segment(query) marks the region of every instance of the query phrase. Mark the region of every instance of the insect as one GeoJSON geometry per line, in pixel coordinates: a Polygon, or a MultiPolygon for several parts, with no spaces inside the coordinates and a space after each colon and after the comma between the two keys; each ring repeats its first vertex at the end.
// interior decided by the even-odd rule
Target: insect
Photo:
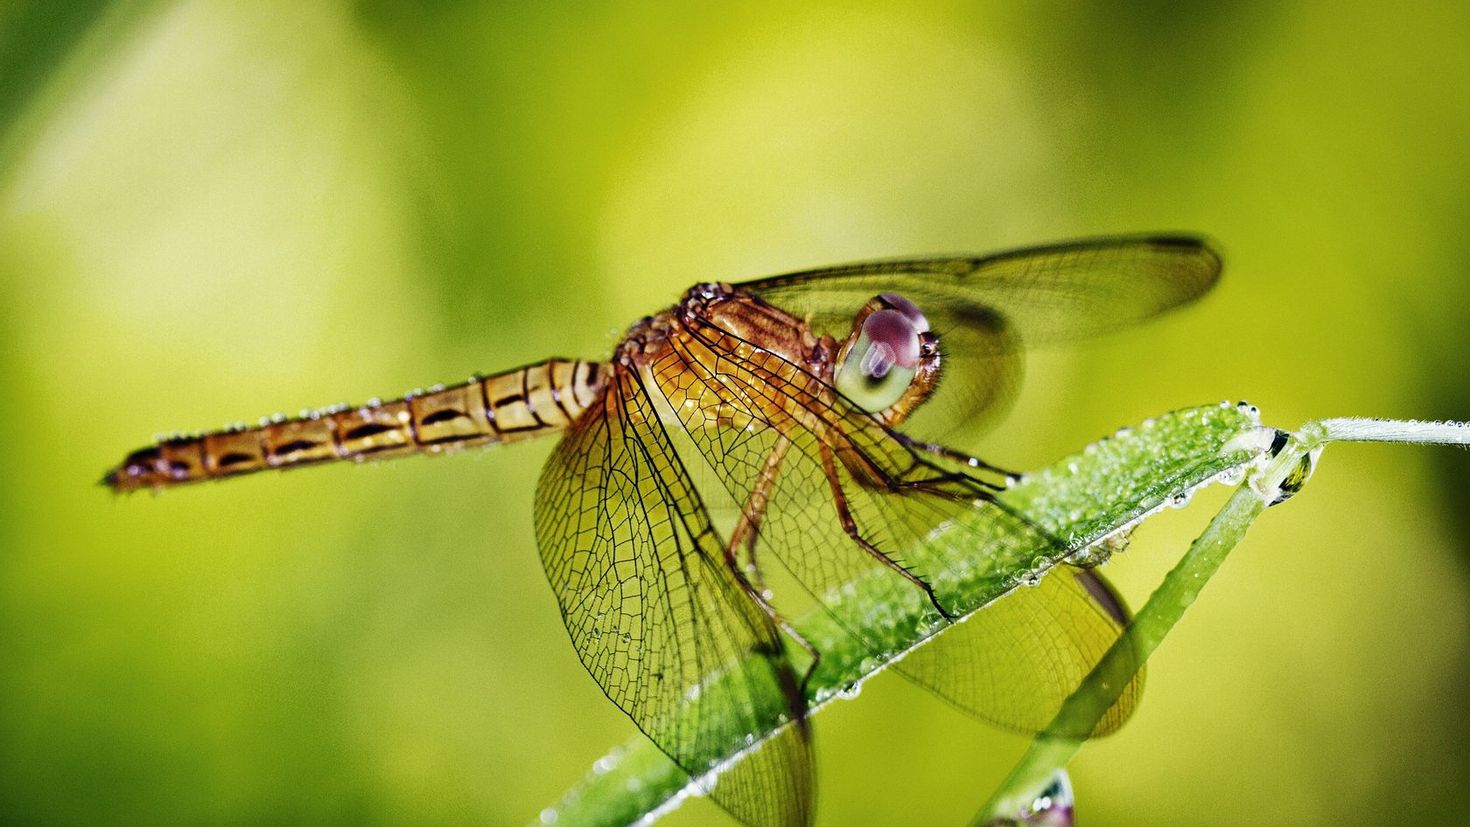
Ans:
{"type": "MultiPolygon", "coordinates": [[[[1000,409],[1016,382],[1022,348],[1099,334],[1136,323],[1197,299],[1217,281],[1222,262],[1208,242],[1186,234],[1097,238],[988,255],[870,262],[788,274],[738,284],[704,283],[689,289],[675,306],[634,323],[606,361],[555,359],[426,393],[162,442],[132,453],[103,479],[113,490],[132,491],[341,460],[365,460],[562,435],[539,479],[535,500],[536,540],[568,631],[583,663],[608,696],[676,763],[696,777],[710,769],[707,756],[728,754],[756,731],[764,698],[782,697],[789,725],[723,775],[711,794],[732,816],[751,824],[804,824],[810,820],[813,792],[806,683],[822,656],[792,628],[766,581],[774,565],[819,609],[856,577],[886,577],[893,600],[922,599],[939,627],[972,610],[939,587],[947,570],[986,551],[959,538],[935,547],[937,527],[982,522],[1035,552],[1038,574],[1079,552],[995,501],[1006,473],[939,443],[952,429],[1000,409]],[[719,716],[695,698],[719,674],[719,716]]],[[[1062,565],[1069,573],[1009,594],[952,631],[953,644],[916,650],[898,669],[961,708],[1011,728],[1036,732],[1128,621],[1120,600],[1093,571],[1062,565]]],[[[1127,694],[1105,727],[1120,724],[1135,700],[1127,694]]]]}

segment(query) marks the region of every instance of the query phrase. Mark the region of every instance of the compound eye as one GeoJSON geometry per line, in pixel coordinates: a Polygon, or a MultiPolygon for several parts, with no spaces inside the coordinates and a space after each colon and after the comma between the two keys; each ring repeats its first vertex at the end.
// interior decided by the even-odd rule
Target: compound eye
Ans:
{"type": "Polygon", "coordinates": [[[898,293],[882,293],[876,298],[886,306],[901,313],[912,322],[918,334],[930,331],[930,324],[926,317],[914,303],[898,293]]]}
{"type": "Polygon", "coordinates": [[[865,319],[856,340],[845,354],[836,371],[836,389],[868,413],[876,413],[889,408],[901,398],[915,377],[920,360],[921,351],[920,330],[907,313],[897,308],[873,311],[865,319]]]}

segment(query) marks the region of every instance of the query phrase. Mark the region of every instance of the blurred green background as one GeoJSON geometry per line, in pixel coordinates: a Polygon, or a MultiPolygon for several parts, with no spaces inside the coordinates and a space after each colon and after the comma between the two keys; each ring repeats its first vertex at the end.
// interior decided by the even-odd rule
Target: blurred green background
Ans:
{"type": "MultiPolygon", "coordinates": [[[[94,485],[101,472],[154,434],[401,391],[553,355],[602,356],[628,323],[671,302],[685,285],[877,256],[990,249],[1094,233],[1179,228],[1211,233],[1228,253],[1226,280],[1202,305],[1151,327],[1033,360],[1025,394],[1001,428],[964,444],[1007,466],[1037,467],[1120,426],[1175,407],[1245,397],[1282,428],[1322,415],[1469,418],[1470,10],[1462,4],[1177,5],[755,4],[706,10],[657,4],[43,2],[0,6],[0,545],[0,803],[6,821],[28,823],[527,822],[632,729],[578,665],[539,567],[530,519],[532,486],[548,445],[526,445],[455,458],[306,471],[122,499],[94,485]]],[[[1154,659],[1141,712],[1120,735],[1089,745],[1072,768],[1086,824],[1381,823],[1462,815],[1470,766],[1469,457],[1454,449],[1332,447],[1303,496],[1267,514],[1154,659]]],[[[960,823],[980,804],[1025,746],[887,675],[817,720],[822,824],[960,823]]],[[[1219,493],[1149,524],[1109,572],[1137,604],[1207,518],[1219,493]]],[[[670,824],[721,823],[713,804],[693,801],[670,824]]]]}

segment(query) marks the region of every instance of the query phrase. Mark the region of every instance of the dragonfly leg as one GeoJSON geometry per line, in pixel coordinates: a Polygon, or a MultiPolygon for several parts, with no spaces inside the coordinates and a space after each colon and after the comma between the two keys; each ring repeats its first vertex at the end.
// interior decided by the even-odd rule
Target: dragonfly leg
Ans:
{"type": "Polygon", "coordinates": [[[745,575],[738,570],[734,570],[736,577],[745,592],[770,618],[775,625],[808,654],[810,663],[805,670],[796,688],[801,702],[800,708],[805,709],[805,700],[808,694],[808,685],[820,662],[820,652],[786,620],[760,590],[756,589],[745,575]]]}
{"type": "Polygon", "coordinates": [[[965,466],[1004,474],[1007,482],[1003,485],[977,478],[963,471],[947,471],[942,467],[915,454],[914,463],[939,472],[937,476],[914,480],[891,480],[889,484],[895,490],[915,490],[956,501],[974,498],[986,501],[1035,532],[1047,538],[1056,550],[1067,549],[1069,544],[1064,540],[1032,522],[1028,517],[994,496],[1023,475],[1003,470],[964,453],[938,444],[918,441],[900,433],[889,431],[912,451],[931,454],[965,466]],[[953,483],[961,484],[965,490],[944,487],[953,483]]]}
{"type": "MultiPolygon", "coordinates": [[[[1022,474],[989,463],[972,455],[935,443],[920,441],[898,432],[893,432],[906,446],[939,456],[967,467],[998,474],[1008,479],[1018,479],[1022,474]]],[[[997,488],[1002,487],[982,480],[981,485],[997,488]]]]}
{"type": "Polygon", "coordinates": [[[926,581],[907,569],[887,554],[873,545],[862,536],[851,513],[846,494],[842,487],[832,452],[825,443],[820,443],[819,450],[824,470],[833,498],[838,517],[845,533],[866,552],[916,585],[923,590],[938,613],[947,620],[954,620],[958,617],[946,609],[939,601],[931,585],[926,581]]]}
{"type": "Polygon", "coordinates": [[[726,546],[725,553],[727,563],[733,567],[739,567],[737,555],[740,545],[746,546],[747,561],[744,568],[755,577],[755,586],[762,587],[756,557],[756,549],[760,528],[781,463],[792,443],[783,436],[776,444],[762,468],[756,483],[743,506],[739,517],[726,546]]]}
{"type": "Polygon", "coordinates": [[[994,495],[1006,488],[1011,476],[1003,483],[980,478],[965,470],[955,470],[923,455],[927,454],[969,468],[1006,474],[980,460],[937,444],[918,442],[897,432],[888,432],[904,446],[909,455],[909,466],[902,471],[886,470],[881,462],[854,448],[840,449],[844,464],[853,472],[856,483],[871,488],[879,488],[894,492],[917,491],[955,501],[979,500],[994,501],[994,495]]]}
{"type": "Polygon", "coordinates": [[[993,500],[993,494],[999,488],[984,481],[977,480],[961,472],[946,472],[933,477],[916,480],[900,480],[893,483],[896,490],[922,490],[951,500],[960,501],[975,499],[993,500]],[[965,486],[963,491],[947,490],[943,486],[947,484],[959,484],[965,486]]]}
{"type": "Polygon", "coordinates": [[[798,690],[803,700],[806,696],[809,682],[820,661],[820,653],[777,610],[764,593],[756,558],[756,550],[760,527],[782,461],[792,443],[783,437],[775,446],[763,467],[755,485],[742,508],[740,516],[725,546],[724,559],[745,592],[787,636],[808,653],[811,660],[800,681],[798,690]],[[738,556],[740,545],[746,546],[747,564],[741,567],[738,556]]]}

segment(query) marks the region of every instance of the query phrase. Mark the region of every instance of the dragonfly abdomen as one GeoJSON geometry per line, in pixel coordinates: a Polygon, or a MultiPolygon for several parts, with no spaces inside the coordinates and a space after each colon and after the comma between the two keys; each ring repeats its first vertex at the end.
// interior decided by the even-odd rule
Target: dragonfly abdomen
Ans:
{"type": "Polygon", "coordinates": [[[359,406],[340,406],[289,418],[266,420],[259,427],[226,429],[195,436],[167,439],[133,453],[103,478],[103,483],[119,491],[157,488],[272,469],[284,469],[340,460],[362,461],[418,453],[438,453],[466,447],[518,441],[559,432],[578,418],[605,389],[607,365],[592,362],[555,359],[495,375],[387,401],[374,400],[359,406]]]}

